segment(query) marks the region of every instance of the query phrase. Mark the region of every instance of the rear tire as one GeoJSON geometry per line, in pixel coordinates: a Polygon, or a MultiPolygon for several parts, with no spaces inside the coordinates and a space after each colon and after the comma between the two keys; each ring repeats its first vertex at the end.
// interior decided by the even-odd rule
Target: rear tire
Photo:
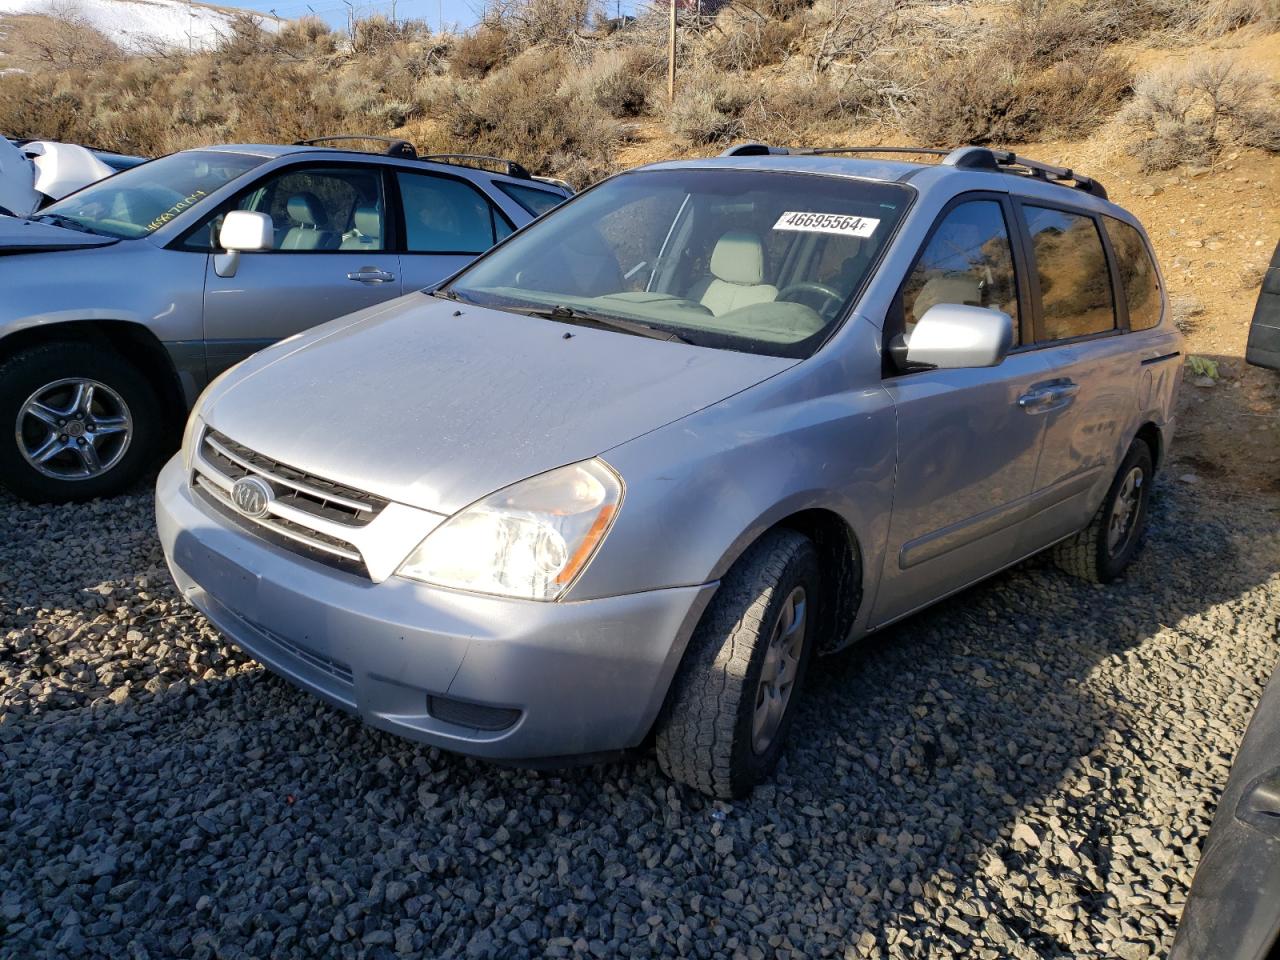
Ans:
{"type": "Polygon", "coordinates": [[[781,528],[767,533],[739,559],[725,576],[691,639],[656,730],[656,753],[660,767],[670,777],[717,799],[742,797],[771,773],[783,749],[814,645],[821,580],[816,550],[808,537],[781,528]]]}
{"type": "Polygon", "coordinates": [[[164,422],[158,395],[143,373],[111,349],[78,342],[42,344],[19,352],[0,365],[0,482],[17,496],[32,502],[70,502],[117,494],[130,487],[155,460],[164,422]]]}
{"type": "Polygon", "coordinates": [[[1135,440],[1121,464],[1107,494],[1087,528],[1054,547],[1053,560],[1064,571],[1087,581],[1104,584],[1112,582],[1122,574],[1140,550],[1145,536],[1151,485],[1154,471],[1151,450],[1143,440],[1135,440]]]}

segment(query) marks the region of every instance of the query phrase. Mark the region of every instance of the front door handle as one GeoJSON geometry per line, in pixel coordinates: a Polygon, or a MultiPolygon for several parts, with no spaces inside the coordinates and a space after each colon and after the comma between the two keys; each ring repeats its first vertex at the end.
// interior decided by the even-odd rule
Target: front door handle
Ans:
{"type": "Polygon", "coordinates": [[[346,275],[349,280],[369,284],[377,284],[389,282],[396,280],[394,274],[375,267],[363,267],[346,275]]]}
{"type": "Polygon", "coordinates": [[[1079,386],[1069,379],[1036,385],[1018,397],[1018,405],[1029,414],[1043,413],[1062,408],[1070,404],[1079,390],[1079,386]]]}

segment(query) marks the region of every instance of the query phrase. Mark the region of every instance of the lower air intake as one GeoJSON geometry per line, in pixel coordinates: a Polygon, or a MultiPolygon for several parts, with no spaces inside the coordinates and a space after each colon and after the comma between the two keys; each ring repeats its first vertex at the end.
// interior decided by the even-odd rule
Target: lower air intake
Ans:
{"type": "Polygon", "coordinates": [[[442,721],[457,725],[487,731],[501,731],[511,726],[519,719],[521,711],[516,709],[485,706],[432,695],[428,697],[428,710],[433,717],[442,721]]]}

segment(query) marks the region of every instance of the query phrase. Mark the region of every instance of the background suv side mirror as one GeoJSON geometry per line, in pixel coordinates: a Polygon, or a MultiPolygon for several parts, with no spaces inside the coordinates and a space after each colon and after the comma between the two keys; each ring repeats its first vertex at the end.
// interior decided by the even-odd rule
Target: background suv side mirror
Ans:
{"type": "Polygon", "coordinates": [[[219,231],[218,242],[225,252],[215,255],[215,271],[219,277],[233,277],[237,271],[240,253],[271,250],[274,242],[274,227],[271,218],[266,213],[238,210],[232,210],[225,215],[219,231]]]}
{"type": "Polygon", "coordinates": [[[999,366],[1013,346],[1013,321],[1009,315],[998,310],[963,304],[941,303],[928,309],[908,336],[896,338],[891,348],[894,361],[901,370],[945,369],[999,366]]]}

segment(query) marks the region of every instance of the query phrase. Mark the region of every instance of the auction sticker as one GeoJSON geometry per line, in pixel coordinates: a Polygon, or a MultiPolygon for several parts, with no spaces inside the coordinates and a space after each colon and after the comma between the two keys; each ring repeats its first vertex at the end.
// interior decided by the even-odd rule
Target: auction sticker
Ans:
{"type": "Polygon", "coordinates": [[[824,233],[865,238],[872,236],[880,221],[877,219],[845,214],[833,214],[817,212],[784,212],[773,226],[773,230],[785,230],[824,233]]]}

